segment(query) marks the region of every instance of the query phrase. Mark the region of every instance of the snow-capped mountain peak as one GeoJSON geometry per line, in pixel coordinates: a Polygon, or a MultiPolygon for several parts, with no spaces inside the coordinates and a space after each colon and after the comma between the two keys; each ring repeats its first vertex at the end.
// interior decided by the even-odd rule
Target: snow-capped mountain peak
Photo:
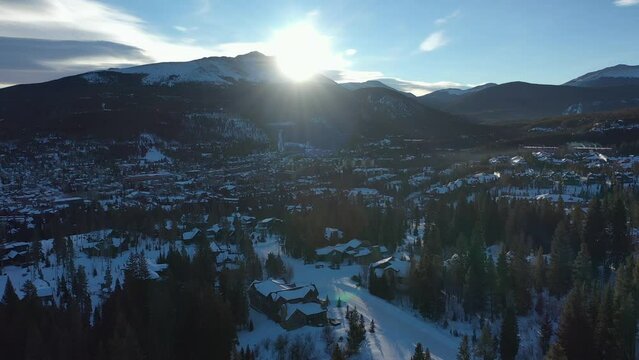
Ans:
{"type": "MultiPolygon", "coordinates": [[[[218,85],[229,85],[241,81],[254,83],[271,82],[281,82],[286,81],[282,74],[277,68],[274,59],[257,52],[253,52],[233,57],[210,57],[184,62],[169,62],[150,64],[118,69],[108,69],[110,71],[128,74],[143,74],[143,83],[149,85],[166,85],[170,86],[180,83],[192,82],[207,83],[218,85]]],[[[98,81],[96,74],[100,73],[86,73],[84,77],[87,81],[98,81]]]]}
{"type": "Polygon", "coordinates": [[[591,72],[574,79],[564,84],[570,86],[594,87],[599,86],[622,85],[629,83],[634,84],[639,83],[639,65],[635,66],[620,64],[615,66],[609,67],[596,71],[591,72]]]}

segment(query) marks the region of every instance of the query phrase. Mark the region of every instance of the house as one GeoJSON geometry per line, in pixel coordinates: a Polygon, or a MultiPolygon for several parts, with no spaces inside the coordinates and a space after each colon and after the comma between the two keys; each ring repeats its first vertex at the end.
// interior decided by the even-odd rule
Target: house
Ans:
{"type": "Polygon", "coordinates": [[[194,228],[191,230],[183,233],[182,236],[182,240],[185,241],[192,242],[196,241],[203,240],[204,236],[204,235],[199,228],[194,228]]]}
{"type": "Polygon", "coordinates": [[[219,240],[224,229],[220,224],[214,224],[206,230],[206,238],[212,240],[219,240]]]}
{"type": "Polygon", "coordinates": [[[267,234],[271,232],[280,224],[284,222],[280,219],[271,217],[259,221],[255,227],[255,231],[259,233],[260,235],[264,236],[269,235],[267,234]]]}
{"type": "Polygon", "coordinates": [[[338,244],[334,246],[328,246],[320,249],[316,249],[315,253],[319,260],[325,261],[329,261],[335,263],[341,263],[346,257],[351,257],[356,253],[358,248],[363,245],[362,241],[357,239],[353,239],[348,242],[344,244],[338,244]]]}
{"type": "Polygon", "coordinates": [[[410,261],[398,260],[391,256],[380,260],[369,265],[369,267],[374,275],[378,278],[385,278],[389,284],[395,284],[395,286],[401,289],[407,286],[406,280],[409,274],[410,268],[410,261]]]}
{"type": "Polygon", "coordinates": [[[30,263],[29,251],[30,251],[30,242],[13,242],[0,245],[0,263],[2,266],[13,265],[19,266],[22,265],[26,265],[30,263]]]}
{"type": "Polygon", "coordinates": [[[313,303],[284,304],[280,310],[281,326],[287,330],[293,330],[307,325],[314,326],[324,326],[327,322],[327,310],[318,303],[312,302],[313,303]]]}
{"type": "Polygon", "coordinates": [[[288,284],[282,280],[270,279],[262,281],[254,281],[249,287],[248,291],[249,303],[254,309],[263,313],[273,320],[279,323],[288,330],[290,330],[307,325],[313,325],[318,326],[326,322],[326,311],[325,306],[319,298],[319,293],[315,285],[296,286],[295,284],[288,284]]]}
{"type": "Polygon", "coordinates": [[[324,231],[324,239],[327,241],[335,242],[339,241],[343,239],[344,233],[340,230],[335,228],[327,227],[326,227],[324,231]]]}

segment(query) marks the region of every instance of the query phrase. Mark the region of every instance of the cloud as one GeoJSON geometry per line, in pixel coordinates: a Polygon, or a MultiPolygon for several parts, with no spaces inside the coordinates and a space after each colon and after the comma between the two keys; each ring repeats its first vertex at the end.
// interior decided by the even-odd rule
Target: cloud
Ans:
{"type": "Polygon", "coordinates": [[[432,33],[427,37],[423,40],[418,49],[423,52],[430,52],[435,50],[447,44],[448,40],[445,35],[443,31],[437,31],[432,33]]]}
{"type": "Polygon", "coordinates": [[[623,7],[631,6],[635,5],[639,5],[639,0],[615,0],[614,3],[616,6],[623,7]]]}
{"type": "Polygon", "coordinates": [[[448,15],[444,17],[436,19],[434,23],[439,26],[445,25],[445,24],[459,16],[461,12],[459,11],[461,10],[455,10],[455,11],[448,15]]]}
{"type": "Polygon", "coordinates": [[[438,90],[454,88],[461,89],[466,89],[472,87],[472,85],[448,81],[430,82],[407,80],[396,78],[383,78],[379,80],[387,85],[404,92],[409,92],[417,96],[421,96],[438,90]]]}
{"type": "Polygon", "coordinates": [[[0,6],[3,10],[0,14],[0,36],[58,40],[74,40],[87,41],[102,40],[132,46],[140,49],[150,58],[156,61],[176,61],[189,60],[206,56],[219,55],[216,51],[216,46],[210,47],[199,46],[167,38],[154,34],[143,20],[119,9],[94,0],[32,0],[20,1],[0,0],[0,6]]]}
{"type": "MultiPolygon", "coordinates": [[[[265,52],[266,44],[257,42],[236,42],[205,46],[196,45],[190,38],[170,39],[155,34],[143,20],[126,12],[95,0],[0,0],[0,37],[4,37],[0,48],[0,52],[5,59],[0,59],[0,83],[33,82],[49,80],[77,72],[116,66],[165,61],[185,61],[210,56],[233,56],[256,50],[265,52]],[[23,68],[19,70],[11,69],[18,63],[17,59],[22,59],[23,68]],[[42,46],[38,52],[33,46],[42,46]]],[[[192,28],[177,26],[173,29],[190,31],[192,28]]]]}
{"type": "Polygon", "coordinates": [[[454,88],[464,89],[472,87],[474,85],[447,81],[431,82],[408,80],[392,77],[385,76],[382,72],[376,71],[333,70],[324,72],[324,75],[339,83],[354,82],[363,82],[371,80],[377,80],[395,89],[402,91],[411,93],[417,96],[424,95],[441,89],[454,88]]]}
{"type": "Polygon", "coordinates": [[[12,84],[19,83],[26,83],[43,81],[58,77],[84,72],[98,68],[120,67],[151,61],[139,48],[106,41],[82,41],[31,39],[6,37],[0,37],[0,51],[3,55],[0,59],[0,82],[12,84]]]}
{"type": "Polygon", "coordinates": [[[347,56],[354,56],[357,52],[357,50],[352,48],[348,49],[343,53],[347,56]]]}
{"type": "Polygon", "coordinates": [[[323,76],[324,75],[335,81],[339,83],[352,82],[363,82],[380,78],[384,76],[382,72],[376,71],[361,71],[345,69],[340,70],[328,70],[323,72],[323,76]]]}

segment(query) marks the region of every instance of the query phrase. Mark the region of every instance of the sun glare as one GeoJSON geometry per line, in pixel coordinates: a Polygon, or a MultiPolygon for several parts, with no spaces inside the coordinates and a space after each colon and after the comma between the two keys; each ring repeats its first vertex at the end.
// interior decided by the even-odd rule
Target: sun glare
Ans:
{"type": "Polygon", "coordinates": [[[333,60],[331,48],[330,38],[320,33],[309,22],[301,22],[276,32],[272,41],[273,50],[279,67],[284,75],[295,81],[303,81],[308,79],[319,72],[326,69],[333,60]]]}

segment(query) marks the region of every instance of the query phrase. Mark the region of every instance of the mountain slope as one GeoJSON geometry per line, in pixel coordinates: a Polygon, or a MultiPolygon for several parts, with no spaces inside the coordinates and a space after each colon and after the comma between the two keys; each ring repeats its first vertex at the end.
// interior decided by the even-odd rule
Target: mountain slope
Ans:
{"type": "Polygon", "coordinates": [[[356,90],[366,88],[383,88],[397,91],[397,90],[377,80],[370,80],[368,81],[363,82],[357,83],[359,82],[353,82],[341,83],[340,85],[346,89],[349,90],[356,90]]]}
{"type": "Polygon", "coordinates": [[[437,107],[441,110],[467,116],[478,122],[487,123],[504,123],[526,121],[552,116],[607,111],[639,106],[639,86],[630,85],[601,88],[593,88],[568,86],[543,85],[520,82],[513,82],[495,86],[473,93],[458,97],[448,103],[442,104],[434,103],[423,97],[419,99],[422,103],[437,107]]]}
{"type": "Polygon", "coordinates": [[[639,85],[639,66],[632,66],[621,64],[618,65],[591,72],[563,84],[568,86],[589,87],[603,87],[629,85],[639,85]]]}
{"type": "Polygon", "coordinates": [[[467,89],[460,89],[454,88],[438,90],[428,94],[424,95],[419,98],[420,102],[425,105],[436,108],[442,108],[447,106],[457,101],[459,101],[460,97],[480,91],[498,85],[494,83],[488,83],[482,85],[467,89]]]}
{"type": "Polygon", "coordinates": [[[81,136],[133,137],[142,132],[152,132],[169,139],[176,138],[185,141],[195,141],[211,131],[184,131],[193,127],[190,122],[195,116],[201,129],[203,119],[236,118],[253,123],[273,139],[283,133],[284,141],[307,143],[324,147],[337,147],[364,136],[409,135],[413,137],[433,137],[440,141],[456,138],[470,131],[482,132],[484,128],[473,126],[469,127],[454,116],[425,107],[412,98],[394,90],[379,88],[370,88],[351,91],[320,75],[306,82],[296,83],[282,79],[272,59],[256,53],[232,58],[208,58],[182,63],[165,63],[81,74],[41,84],[21,85],[0,90],[0,135],[5,137],[20,136],[32,136],[36,132],[60,131],[81,136]],[[436,137],[446,133],[450,138],[436,137]]]}
{"type": "MultiPolygon", "coordinates": [[[[109,69],[112,71],[127,74],[143,74],[142,82],[147,85],[166,85],[171,86],[178,83],[197,82],[219,85],[228,85],[242,81],[255,83],[272,82],[285,82],[284,77],[274,64],[274,59],[256,51],[233,58],[227,57],[211,57],[185,62],[172,62],[151,64],[119,69],[109,69]]],[[[89,81],[100,82],[105,80],[97,73],[90,73],[83,76],[89,81]]]]}

